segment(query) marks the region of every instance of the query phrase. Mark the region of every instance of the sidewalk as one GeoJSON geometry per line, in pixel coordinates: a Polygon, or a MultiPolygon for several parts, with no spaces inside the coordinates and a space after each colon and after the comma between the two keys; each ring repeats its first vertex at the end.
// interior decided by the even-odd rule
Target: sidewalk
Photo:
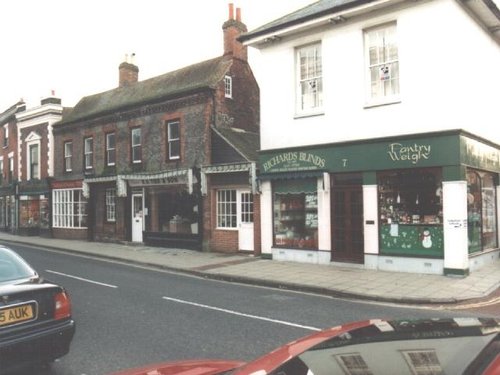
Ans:
{"type": "Polygon", "coordinates": [[[18,243],[45,247],[53,249],[162,268],[168,270],[187,273],[210,278],[285,289],[305,291],[333,296],[370,300],[414,304],[449,304],[488,297],[500,287],[500,260],[481,269],[464,278],[417,274],[377,271],[327,265],[319,265],[267,260],[249,255],[210,253],[189,250],[105,243],[19,236],[0,232],[0,244],[18,243]]]}

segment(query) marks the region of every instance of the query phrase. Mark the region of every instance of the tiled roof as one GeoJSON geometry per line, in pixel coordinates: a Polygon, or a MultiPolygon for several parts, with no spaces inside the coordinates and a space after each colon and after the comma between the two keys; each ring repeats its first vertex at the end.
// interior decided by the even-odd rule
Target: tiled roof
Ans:
{"type": "Polygon", "coordinates": [[[192,65],[152,78],[134,83],[128,86],[116,88],[112,90],[82,98],[73,109],[58,125],[61,125],[112,113],[116,111],[145,103],[150,103],[202,89],[211,88],[224,77],[231,64],[231,59],[219,57],[192,65]]]}
{"type": "Polygon", "coordinates": [[[258,151],[260,147],[260,138],[258,133],[249,132],[239,129],[235,129],[227,127],[213,127],[213,131],[221,137],[231,146],[243,156],[246,160],[251,161],[257,161],[258,157],[258,151]]]}
{"type": "Polygon", "coordinates": [[[341,10],[350,8],[360,4],[368,3],[375,0],[319,0],[303,8],[277,19],[247,33],[243,34],[240,38],[240,40],[244,41],[258,36],[264,34],[279,30],[283,28],[301,23],[310,19],[313,19],[326,14],[337,12],[341,10]]]}

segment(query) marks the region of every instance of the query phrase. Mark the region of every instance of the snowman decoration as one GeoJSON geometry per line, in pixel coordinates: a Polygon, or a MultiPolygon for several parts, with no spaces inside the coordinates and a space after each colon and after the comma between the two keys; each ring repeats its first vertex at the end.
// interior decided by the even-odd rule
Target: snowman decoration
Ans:
{"type": "Polygon", "coordinates": [[[422,246],[427,249],[432,247],[431,233],[430,232],[428,229],[425,229],[422,234],[421,236],[422,242],[422,246]]]}

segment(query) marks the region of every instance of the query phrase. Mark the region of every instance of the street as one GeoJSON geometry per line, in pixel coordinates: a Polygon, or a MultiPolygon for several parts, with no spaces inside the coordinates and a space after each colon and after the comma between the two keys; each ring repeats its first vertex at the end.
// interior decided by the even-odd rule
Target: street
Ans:
{"type": "Polygon", "coordinates": [[[465,310],[443,311],[337,299],[308,294],[217,281],[68,254],[37,248],[17,245],[13,246],[43,277],[67,287],[71,297],[77,329],[70,353],[47,370],[46,374],[61,375],[97,375],[154,362],[192,358],[220,358],[250,360],[292,340],[324,328],[352,321],[373,318],[410,318],[472,315],[465,310]]]}

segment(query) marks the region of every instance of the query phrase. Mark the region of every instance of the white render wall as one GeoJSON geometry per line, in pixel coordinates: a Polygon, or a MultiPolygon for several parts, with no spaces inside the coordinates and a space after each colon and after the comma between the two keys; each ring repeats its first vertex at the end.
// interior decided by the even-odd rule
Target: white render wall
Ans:
{"type": "Polygon", "coordinates": [[[433,0],[428,2],[408,2],[406,7],[387,14],[325,28],[313,34],[292,39],[286,38],[261,49],[251,63],[261,90],[261,146],[263,150],[379,137],[454,129],[463,129],[500,144],[500,134],[498,130],[498,113],[500,78],[500,47],[454,0],[433,0]],[[363,29],[396,20],[399,43],[400,79],[401,103],[365,108],[365,76],[363,29]],[[324,102],[324,114],[312,117],[295,118],[295,48],[318,40],[322,41],[324,102]]]}

